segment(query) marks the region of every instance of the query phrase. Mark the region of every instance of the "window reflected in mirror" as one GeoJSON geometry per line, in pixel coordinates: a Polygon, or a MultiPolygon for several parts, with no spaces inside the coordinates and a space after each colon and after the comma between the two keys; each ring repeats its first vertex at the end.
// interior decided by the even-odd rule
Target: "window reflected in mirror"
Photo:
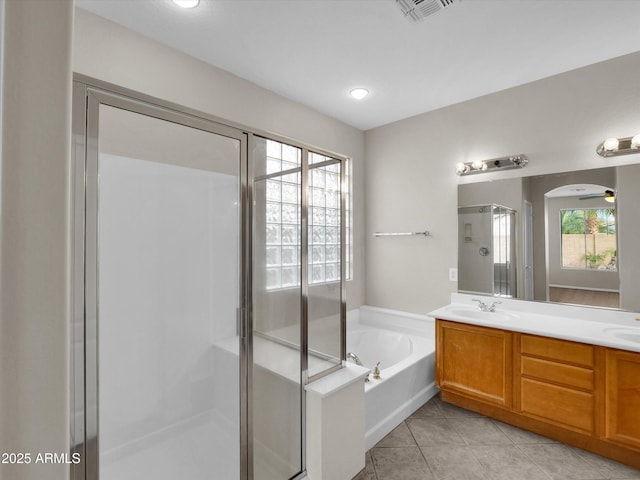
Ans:
{"type": "Polygon", "coordinates": [[[617,271],[617,249],[615,211],[614,207],[604,209],[563,209],[560,213],[561,232],[562,268],[590,270],[602,270],[617,271]]]}

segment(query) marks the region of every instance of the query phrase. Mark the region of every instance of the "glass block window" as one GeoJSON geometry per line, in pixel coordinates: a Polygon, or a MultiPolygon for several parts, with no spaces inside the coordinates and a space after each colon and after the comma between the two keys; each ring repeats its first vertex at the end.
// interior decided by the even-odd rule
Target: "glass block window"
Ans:
{"type": "Polygon", "coordinates": [[[266,170],[267,175],[266,184],[266,264],[267,271],[266,288],[270,290],[300,286],[300,240],[301,204],[301,176],[300,171],[302,150],[298,148],[271,140],[266,140],[266,151],[267,155],[266,170]]]}
{"type": "MultiPolygon", "coordinates": [[[[340,214],[339,204],[340,180],[340,166],[337,164],[326,167],[329,170],[325,174],[325,184],[322,183],[323,174],[319,171],[314,178],[312,171],[316,169],[312,165],[323,162],[333,160],[332,158],[312,152],[309,157],[310,169],[310,179],[309,183],[312,190],[309,201],[310,211],[313,203],[313,188],[325,188],[329,191],[337,191],[337,196],[338,202],[336,207],[337,213],[338,239],[337,251],[338,263],[340,258],[339,245],[340,241],[339,236],[340,214]]],[[[349,160],[343,163],[345,170],[345,212],[346,216],[345,221],[345,263],[346,280],[353,279],[353,232],[352,225],[353,217],[352,213],[353,209],[352,196],[352,180],[351,161],[349,160]]],[[[334,213],[331,206],[327,206],[325,212],[327,216],[326,219],[329,226],[333,225],[334,213]]],[[[310,268],[311,275],[310,279],[311,283],[321,283],[314,281],[313,270],[314,269],[310,268]]],[[[313,240],[312,230],[309,234],[311,243],[313,240]]],[[[330,267],[331,278],[333,278],[333,272],[332,267],[330,267]]],[[[310,225],[314,219],[310,213],[310,225]]],[[[315,210],[318,215],[322,213],[321,210],[315,210]]],[[[339,280],[339,268],[337,271],[338,276],[335,281],[339,280]]],[[[330,201],[336,198],[331,194],[330,201]]],[[[320,272],[318,267],[317,272],[319,278],[320,272]]],[[[318,194],[316,189],[316,198],[318,198],[318,194]]],[[[329,230],[330,234],[334,230],[329,230]]],[[[327,278],[327,282],[332,281],[327,278]]],[[[327,263],[331,262],[327,259],[327,263]]],[[[310,259],[312,260],[310,252],[310,259]]]]}
{"type": "MultiPolygon", "coordinates": [[[[301,205],[301,149],[271,140],[267,140],[266,223],[267,290],[295,287],[300,285],[301,205]]],[[[309,284],[336,282],[340,280],[340,163],[317,166],[313,165],[334,160],[333,158],[309,152],[308,243],[309,284]]],[[[346,265],[347,279],[351,278],[351,189],[347,186],[345,192],[347,199],[346,241],[347,245],[346,265]]]]}
{"type": "MultiPolygon", "coordinates": [[[[320,167],[310,167],[309,176],[309,284],[316,284],[340,281],[340,164],[332,164],[320,167]]],[[[312,158],[319,155],[312,154],[312,158]]]]}

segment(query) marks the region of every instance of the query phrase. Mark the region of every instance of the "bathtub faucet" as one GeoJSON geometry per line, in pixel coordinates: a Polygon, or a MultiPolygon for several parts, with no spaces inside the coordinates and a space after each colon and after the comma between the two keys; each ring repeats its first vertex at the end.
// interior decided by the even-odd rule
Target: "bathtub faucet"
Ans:
{"type": "Polygon", "coordinates": [[[362,362],[361,362],[359,358],[356,354],[352,352],[348,352],[347,354],[347,358],[352,359],[356,364],[360,366],[364,366],[362,362]]]}
{"type": "Polygon", "coordinates": [[[494,302],[490,305],[486,304],[482,301],[477,299],[472,299],[472,301],[477,302],[478,302],[479,305],[479,309],[484,312],[495,312],[497,304],[501,304],[503,302],[497,301],[494,302]]]}

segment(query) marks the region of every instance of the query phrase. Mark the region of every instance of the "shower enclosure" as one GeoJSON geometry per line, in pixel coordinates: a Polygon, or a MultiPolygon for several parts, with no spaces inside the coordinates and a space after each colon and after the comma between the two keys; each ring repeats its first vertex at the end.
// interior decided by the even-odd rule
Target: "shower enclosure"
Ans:
{"type": "Polygon", "coordinates": [[[254,268],[252,293],[253,305],[253,383],[256,395],[253,407],[254,479],[290,479],[304,464],[304,417],[303,386],[309,379],[340,367],[345,356],[344,335],[344,295],[340,279],[344,277],[342,255],[343,219],[341,187],[343,170],[341,160],[283,142],[254,135],[251,150],[253,161],[253,265],[267,268],[254,268]]]}
{"type": "Polygon", "coordinates": [[[516,233],[515,211],[507,207],[492,204],[488,205],[463,206],[458,208],[458,234],[459,256],[458,262],[459,276],[459,291],[467,293],[480,293],[503,297],[511,297],[515,295],[516,281],[516,233]]]}
{"type": "Polygon", "coordinates": [[[75,277],[72,371],[72,442],[83,461],[72,469],[74,479],[123,480],[145,478],[276,480],[296,478],[305,472],[305,383],[342,367],[344,356],[344,158],[271,136],[228,125],[214,118],[79,76],[74,83],[75,192],[74,197],[75,277]]]}

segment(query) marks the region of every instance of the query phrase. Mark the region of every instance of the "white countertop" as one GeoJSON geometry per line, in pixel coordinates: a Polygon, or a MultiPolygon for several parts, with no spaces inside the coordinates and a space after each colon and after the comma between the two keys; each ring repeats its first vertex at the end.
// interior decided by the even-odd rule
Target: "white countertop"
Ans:
{"type": "Polygon", "coordinates": [[[640,352],[640,314],[606,309],[536,302],[454,293],[451,298],[452,303],[429,313],[430,316],[440,319],[525,333],[632,351],[640,352]],[[496,306],[496,312],[481,312],[474,298],[478,299],[489,305],[495,301],[503,303],[496,306]]]}
{"type": "Polygon", "coordinates": [[[360,366],[347,362],[345,366],[339,370],[317,380],[305,386],[305,390],[310,393],[318,396],[324,398],[356,382],[361,382],[364,391],[364,378],[371,372],[368,368],[360,366]]]}

